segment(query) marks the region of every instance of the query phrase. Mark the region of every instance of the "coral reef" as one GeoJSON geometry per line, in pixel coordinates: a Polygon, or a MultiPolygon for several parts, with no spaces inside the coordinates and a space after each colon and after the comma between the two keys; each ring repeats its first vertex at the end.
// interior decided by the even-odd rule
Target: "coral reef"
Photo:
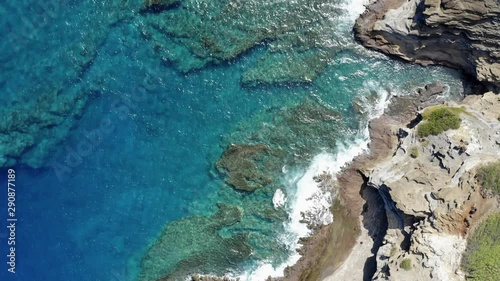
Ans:
{"type": "Polygon", "coordinates": [[[267,177],[259,172],[256,162],[263,162],[269,149],[266,145],[243,145],[231,144],[217,162],[216,165],[219,170],[228,174],[226,181],[228,184],[239,190],[251,191],[268,184],[272,182],[271,178],[267,177]]]}
{"type": "Polygon", "coordinates": [[[182,2],[179,0],[146,0],[144,4],[144,6],[143,11],[148,12],[159,12],[163,10],[171,8],[176,5],[178,5],[182,2]]]}
{"type": "Polygon", "coordinates": [[[0,123],[0,166],[11,166],[15,164],[24,164],[34,168],[47,165],[46,161],[56,147],[67,135],[83,111],[87,104],[89,95],[86,91],[78,89],[73,89],[73,91],[59,92],[52,92],[40,96],[29,104],[6,109],[1,109],[0,113],[3,117],[0,123]]]}
{"type": "MultiPolygon", "coordinates": [[[[293,107],[283,109],[273,117],[272,123],[264,122],[259,130],[253,132],[246,129],[245,124],[233,135],[226,137],[230,143],[216,164],[217,169],[227,175],[226,182],[237,190],[251,191],[271,184],[273,179],[280,176],[283,165],[293,166],[299,164],[305,163],[323,149],[335,147],[338,134],[346,130],[339,121],[341,117],[340,114],[312,100],[308,99],[293,107]],[[318,139],[310,136],[321,136],[322,147],[318,147],[318,139]],[[281,148],[287,146],[293,155],[281,148]]],[[[272,193],[279,186],[272,186],[272,193]]]]}
{"type": "Polygon", "coordinates": [[[223,237],[219,234],[220,230],[240,221],[243,215],[241,209],[235,206],[219,203],[219,210],[211,216],[199,216],[191,217],[168,224],[162,234],[151,246],[141,261],[141,270],[138,280],[143,281],[156,281],[181,280],[192,274],[203,272],[224,273],[223,271],[244,260],[251,254],[251,248],[247,243],[247,234],[243,233],[236,234],[230,237],[223,237]],[[222,255],[226,259],[220,259],[222,255]]]}
{"type": "Polygon", "coordinates": [[[230,60],[264,42],[271,42],[265,53],[261,56],[256,64],[243,74],[242,82],[246,84],[286,82],[308,82],[314,80],[325,68],[329,60],[337,51],[338,47],[331,36],[337,24],[333,18],[339,13],[330,2],[324,0],[272,1],[257,0],[249,1],[232,0],[218,1],[201,1],[187,0],[177,7],[160,13],[146,13],[142,32],[144,37],[151,45],[158,57],[173,65],[182,73],[202,68],[209,64],[216,64],[230,60]]]}
{"type": "MultiPolygon", "coordinates": [[[[77,17],[78,24],[87,28],[78,32],[78,36],[71,42],[62,41],[57,38],[44,38],[46,46],[41,50],[39,44],[40,40],[24,40],[15,36],[42,36],[42,34],[57,34],[61,32],[60,27],[42,22],[28,25],[29,29],[20,31],[16,29],[10,34],[12,42],[2,42],[15,44],[11,47],[2,46],[4,51],[0,56],[2,72],[9,83],[16,82],[19,78],[10,76],[15,75],[24,77],[27,82],[20,89],[16,89],[9,106],[2,109],[2,120],[0,120],[0,166],[10,166],[16,164],[22,164],[35,168],[49,166],[48,159],[75,124],[96,92],[100,90],[98,84],[82,82],[96,58],[99,49],[105,41],[111,29],[102,26],[109,27],[126,18],[131,16],[131,7],[135,4],[116,0],[105,2],[95,14],[84,17],[77,17]],[[33,62],[34,57],[43,59],[33,62]],[[35,52],[44,52],[42,56],[35,52]]],[[[45,17],[57,17],[54,11],[46,11],[45,17]]],[[[4,81],[0,81],[0,85],[10,88],[9,84],[4,85],[4,81]]],[[[75,34],[60,34],[71,38],[75,34]]],[[[49,4],[40,8],[44,9],[51,8],[49,4]]],[[[23,28],[23,24],[15,27],[23,28]]],[[[21,5],[15,9],[22,9],[21,5]]]]}

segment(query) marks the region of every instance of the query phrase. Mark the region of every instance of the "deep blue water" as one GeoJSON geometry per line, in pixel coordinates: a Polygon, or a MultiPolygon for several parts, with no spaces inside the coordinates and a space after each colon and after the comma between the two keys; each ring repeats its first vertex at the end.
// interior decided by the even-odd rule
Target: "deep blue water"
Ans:
{"type": "MultiPolygon", "coordinates": [[[[362,130],[359,117],[353,111],[352,102],[355,98],[385,91],[405,93],[424,83],[440,79],[450,85],[452,94],[460,93],[458,74],[447,69],[411,66],[389,60],[366,51],[353,42],[348,19],[345,27],[340,26],[337,35],[341,47],[319,78],[307,85],[284,84],[247,87],[240,84],[242,73],[256,62],[267,46],[261,45],[230,61],[185,74],[181,73],[150,52],[151,48],[141,37],[141,18],[135,14],[143,1],[110,2],[105,4],[98,1],[64,1],[42,7],[35,1],[2,1],[0,8],[2,34],[0,62],[3,109],[25,106],[25,110],[36,110],[29,103],[43,93],[54,90],[67,95],[76,89],[84,89],[90,100],[80,116],[70,116],[73,127],[69,131],[54,129],[49,137],[62,139],[39,168],[23,164],[8,165],[1,172],[0,177],[6,190],[7,167],[16,170],[16,274],[9,273],[7,263],[6,227],[0,228],[0,280],[73,280],[136,280],[140,270],[140,260],[168,223],[195,215],[211,215],[217,210],[216,203],[221,201],[240,206],[246,213],[255,214],[251,206],[271,206],[272,194],[256,192],[252,197],[233,190],[224,183],[224,177],[216,171],[215,164],[230,141],[249,139],[252,132],[260,132],[263,123],[273,126],[276,116],[310,99],[341,114],[339,142],[348,142],[362,130]],[[90,44],[96,51],[92,63],[77,66],[86,55],[84,44],[90,44]],[[101,136],[92,135],[99,129],[101,136]]],[[[230,269],[240,272],[261,260],[270,260],[279,265],[290,252],[283,245],[271,250],[272,233],[283,232],[282,223],[244,216],[242,222],[231,229],[228,235],[240,232],[252,233],[250,239],[255,249],[253,258],[230,269]]],[[[336,147],[327,147],[322,135],[313,134],[302,137],[318,145],[318,151],[335,152],[336,147]]],[[[6,191],[0,191],[1,225],[6,225],[6,191]]],[[[304,139],[288,140],[290,148],[304,139]]],[[[303,172],[307,162],[294,168],[303,172]]],[[[282,125],[274,125],[280,130],[287,129],[282,125]]]]}

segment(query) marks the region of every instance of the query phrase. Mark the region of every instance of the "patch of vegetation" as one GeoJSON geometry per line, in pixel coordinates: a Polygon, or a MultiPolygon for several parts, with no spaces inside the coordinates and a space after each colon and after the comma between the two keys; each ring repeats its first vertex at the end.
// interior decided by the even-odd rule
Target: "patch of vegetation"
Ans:
{"type": "Polygon", "coordinates": [[[394,244],[391,248],[390,253],[390,257],[392,257],[397,253],[398,249],[399,248],[395,245],[394,244]]]}
{"type": "Polygon", "coordinates": [[[418,158],[419,154],[418,148],[414,146],[415,147],[411,147],[409,150],[410,156],[413,158],[418,158]]]}
{"type": "Polygon", "coordinates": [[[477,177],[482,188],[493,191],[496,195],[500,194],[500,160],[492,163],[485,165],[479,168],[477,172],[477,177]]]}
{"type": "Polygon", "coordinates": [[[423,139],[422,141],[421,139],[421,144],[423,148],[424,146],[424,148],[428,146],[430,143],[428,139],[423,139]]]}
{"type": "Polygon", "coordinates": [[[436,106],[438,107],[433,107],[426,110],[422,114],[424,122],[418,127],[418,132],[419,136],[424,137],[431,135],[437,135],[448,130],[453,129],[458,129],[460,126],[461,120],[459,116],[460,114],[465,112],[465,108],[456,108],[445,106],[436,106]]]}
{"type": "Polygon", "coordinates": [[[444,110],[442,109],[448,110],[457,115],[464,113],[465,114],[469,114],[463,106],[461,107],[452,107],[444,105],[436,105],[438,106],[433,106],[425,109],[425,110],[422,114],[423,119],[425,120],[429,119],[434,112],[444,110]]]}
{"type": "Polygon", "coordinates": [[[411,259],[407,258],[406,258],[404,259],[403,259],[400,265],[400,269],[401,268],[407,271],[411,270],[412,266],[412,264],[411,259]]]}
{"type": "Polygon", "coordinates": [[[497,281],[500,274],[500,212],[491,216],[484,222],[480,225],[473,235],[469,237],[466,251],[462,260],[462,267],[467,274],[466,276],[467,280],[482,281],[497,281]]]}

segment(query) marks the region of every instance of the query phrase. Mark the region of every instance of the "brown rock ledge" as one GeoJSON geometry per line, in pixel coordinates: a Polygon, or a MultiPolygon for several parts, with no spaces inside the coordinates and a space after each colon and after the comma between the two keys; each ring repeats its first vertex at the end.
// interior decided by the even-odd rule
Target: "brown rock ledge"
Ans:
{"type": "Polygon", "coordinates": [[[378,50],[387,54],[394,55],[408,61],[424,65],[437,64],[459,69],[470,75],[488,87],[499,89],[500,83],[500,2],[495,0],[478,1],[474,0],[377,0],[368,5],[366,10],[357,20],[354,29],[358,40],[366,47],[378,50]]]}

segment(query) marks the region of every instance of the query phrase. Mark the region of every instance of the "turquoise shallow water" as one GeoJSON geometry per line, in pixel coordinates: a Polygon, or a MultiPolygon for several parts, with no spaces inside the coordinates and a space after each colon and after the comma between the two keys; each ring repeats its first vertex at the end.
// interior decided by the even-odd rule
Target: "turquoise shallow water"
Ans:
{"type": "MultiPolygon", "coordinates": [[[[349,145],[363,134],[367,117],[356,111],[352,101],[362,99],[365,110],[374,105],[370,98],[385,93],[406,93],[427,82],[442,80],[450,86],[450,96],[458,96],[462,92],[458,73],[443,68],[424,68],[403,64],[367,51],[353,42],[350,30],[353,18],[341,2],[330,12],[337,24],[321,34],[333,47],[321,46],[321,61],[328,57],[328,62],[312,83],[283,82],[279,75],[277,84],[242,85],[242,81],[257,69],[265,74],[281,62],[284,56],[265,56],[277,41],[269,37],[234,58],[215,64],[211,61],[199,69],[186,73],[180,71],[179,60],[192,58],[178,54],[187,51],[174,45],[160,46],[162,50],[173,51],[175,60],[165,61],[162,53],[152,52],[152,39],[143,34],[152,17],[139,12],[143,1],[65,1],[43,6],[32,1],[17,2],[3,1],[0,11],[3,31],[0,86],[5,99],[1,109],[7,112],[17,108],[44,117],[54,106],[47,109],[34,101],[49,93],[57,93],[53,103],[62,108],[68,95],[86,102],[77,113],[78,103],[68,105],[56,125],[42,118],[28,119],[31,125],[49,122],[37,135],[36,145],[29,146],[25,152],[32,160],[5,165],[16,169],[18,180],[17,274],[7,273],[4,261],[0,273],[2,280],[150,280],[171,274],[174,281],[190,271],[240,274],[253,269],[263,262],[277,266],[285,262],[295,250],[287,246],[294,237],[287,227],[291,205],[275,211],[271,202],[276,189],[280,188],[291,197],[298,188],[295,184],[317,154],[324,152],[334,154],[339,151],[339,144],[349,145]],[[255,162],[273,182],[251,193],[236,191],[225,182],[226,177],[215,165],[230,143],[268,145],[273,153],[255,162]],[[218,207],[219,202],[239,207],[218,207]],[[151,245],[160,245],[159,250],[149,251],[151,245]],[[226,211],[217,218],[217,210],[226,211]]],[[[15,139],[3,138],[9,131],[3,130],[1,146],[11,146],[25,135],[15,139]]],[[[177,31],[171,29],[168,39],[179,42],[177,31]]],[[[300,56],[293,51],[279,53],[295,58],[300,56]]],[[[5,244],[0,242],[1,258],[7,251],[5,244]]],[[[22,133],[32,129],[14,127],[22,133]]],[[[17,120],[5,118],[3,125],[17,120]]]]}

